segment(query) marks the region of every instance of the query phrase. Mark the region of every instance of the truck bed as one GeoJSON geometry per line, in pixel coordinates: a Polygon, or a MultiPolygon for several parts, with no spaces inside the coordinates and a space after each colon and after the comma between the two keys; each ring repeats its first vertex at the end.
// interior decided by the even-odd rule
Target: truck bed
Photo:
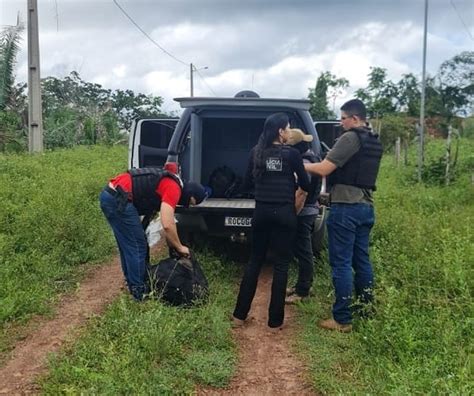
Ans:
{"type": "Polygon", "coordinates": [[[244,212],[247,214],[251,214],[255,208],[255,199],[240,199],[232,198],[234,199],[216,198],[208,198],[199,205],[187,208],[179,207],[175,208],[177,213],[205,212],[218,213],[224,213],[228,214],[238,212],[244,212]]]}

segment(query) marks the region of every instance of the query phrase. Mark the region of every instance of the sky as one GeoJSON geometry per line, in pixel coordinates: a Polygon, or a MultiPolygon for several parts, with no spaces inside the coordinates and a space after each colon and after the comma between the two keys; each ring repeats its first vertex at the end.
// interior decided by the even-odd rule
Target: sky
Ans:
{"type": "MultiPolygon", "coordinates": [[[[336,111],[343,102],[351,98],[355,90],[366,86],[371,65],[386,68],[390,80],[398,81],[403,74],[411,72],[421,78],[424,17],[424,0],[152,0],[38,0],[41,77],[54,76],[62,79],[75,69],[85,81],[98,83],[108,89],[130,89],[134,91],[164,97],[163,112],[179,112],[179,106],[172,98],[190,95],[190,62],[199,70],[194,73],[194,96],[234,96],[239,90],[252,89],[262,97],[307,98],[309,88],[313,88],[320,73],[327,71],[349,80],[350,86],[330,103],[336,111]],[[118,5],[132,18],[136,25],[121,11],[118,5]]],[[[474,0],[428,0],[427,72],[434,75],[442,62],[461,52],[474,50],[474,0]]],[[[18,14],[26,22],[27,0],[0,0],[0,25],[15,25],[18,14]]],[[[27,38],[25,30],[16,67],[16,81],[27,81],[27,38]]]]}

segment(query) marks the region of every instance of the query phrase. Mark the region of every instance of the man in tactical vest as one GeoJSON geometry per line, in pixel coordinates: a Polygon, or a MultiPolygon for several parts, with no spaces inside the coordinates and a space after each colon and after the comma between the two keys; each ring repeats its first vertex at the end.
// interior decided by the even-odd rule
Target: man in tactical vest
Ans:
{"type": "Polygon", "coordinates": [[[197,183],[191,182],[183,183],[177,174],[177,164],[166,164],[164,168],[138,168],[132,169],[113,178],[100,194],[100,202],[101,208],[112,229],[119,248],[122,269],[130,292],[135,300],[141,301],[148,291],[145,280],[148,251],[145,229],[150,219],[160,212],[160,218],[167,243],[181,255],[190,256],[189,248],[183,245],[178,237],[174,214],[177,203],[186,207],[201,203],[206,197],[204,187],[197,183]],[[140,216],[145,216],[142,223],[140,216]]]}
{"type": "Polygon", "coordinates": [[[341,122],[344,132],[322,162],[304,165],[307,171],[324,176],[329,176],[331,207],[327,222],[329,249],[329,256],[336,299],[332,310],[333,318],[322,321],[318,325],[324,329],[348,332],[352,330],[352,308],[361,308],[372,301],[373,279],[372,265],[369,259],[369,235],[374,223],[373,193],[382,155],[382,147],[377,135],[368,128],[366,122],[366,108],[362,101],[354,99],[345,103],[341,108],[341,122]],[[356,304],[352,303],[353,287],[357,296],[356,304]]]}

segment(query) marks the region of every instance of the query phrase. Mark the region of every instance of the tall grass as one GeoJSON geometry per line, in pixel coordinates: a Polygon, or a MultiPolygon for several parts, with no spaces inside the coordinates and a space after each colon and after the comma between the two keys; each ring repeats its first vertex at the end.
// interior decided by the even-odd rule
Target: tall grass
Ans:
{"type": "Polygon", "coordinates": [[[0,350],[7,348],[8,328],[14,324],[26,321],[32,314],[43,314],[47,312],[53,299],[76,283],[84,264],[100,260],[111,254],[114,245],[112,236],[98,206],[98,195],[108,178],[126,167],[126,147],[108,147],[94,146],[45,153],[41,155],[0,155],[0,162],[0,274],[0,350]]]}
{"type": "MultiPolygon", "coordinates": [[[[376,195],[376,225],[373,232],[371,254],[376,275],[376,293],[375,314],[372,319],[355,321],[355,332],[349,335],[328,333],[316,327],[316,320],[329,316],[333,294],[327,262],[320,272],[316,287],[317,297],[301,308],[301,318],[304,328],[299,344],[309,362],[313,384],[317,390],[329,393],[360,394],[470,394],[473,390],[471,363],[473,348],[473,303],[472,296],[474,241],[472,230],[474,219],[474,187],[471,182],[473,141],[462,140],[460,172],[454,185],[447,187],[417,185],[412,182],[413,167],[394,169],[393,158],[387,157],[383,162],[376,195]]],[[[431,142],[427,152],[428,162],[442,151],[442,142],[431,142]]]]}

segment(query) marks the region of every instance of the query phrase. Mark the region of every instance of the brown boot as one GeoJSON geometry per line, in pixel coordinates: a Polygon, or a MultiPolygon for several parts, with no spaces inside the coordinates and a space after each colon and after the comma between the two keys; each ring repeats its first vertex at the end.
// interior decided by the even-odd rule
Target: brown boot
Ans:
{"type": "Polygon", "coordinates": [[[296,304],[300,302],[303,302],[309,297],[305,296],[299,296],[299,295],[295,293],[285,298],[285,304],[292,305],[296,304]]]}
{"type": "Polygon", "coordinates": [[[344,333],[350,333],[352,330],[352,325],[350,324],[341,324],[332,319],[333,318],[321,321],[320,321],[318,325],[322,328],[328,330],[335,330],[344,333]]]}

